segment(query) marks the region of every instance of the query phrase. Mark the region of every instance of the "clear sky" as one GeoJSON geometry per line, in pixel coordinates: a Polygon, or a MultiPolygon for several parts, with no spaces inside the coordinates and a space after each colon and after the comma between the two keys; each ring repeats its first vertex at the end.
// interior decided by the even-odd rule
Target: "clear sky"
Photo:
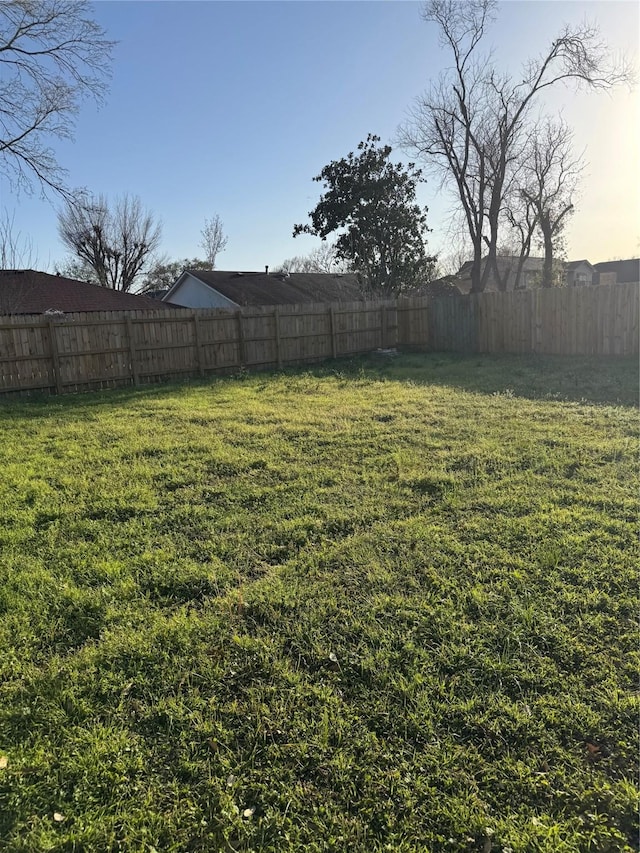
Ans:
{"type": "MultiPolygon", "coordinates": [[[[218,213],[223,221],[229,244],[218,260],[219,269],[258,270],[314,248],[319,241],[307,236],[292,239],[293,224],[303,222],[319,197],[320,185],[311,180],[328,161],[347,155],[370,131],[392,144],[412,102],[447,63],[434,27],[420,20],[420,3],[397,1],[271,2],[160,2],[97,2],[94,12],[110,38],[117,40],[109,97],[101,110],[85,101],[78,118],[74,141],[54,145],[62,165],[68,169],[70,183],[112,197],[125,192],[136,194],[163,222],[163,251],[173,258],[202,255],[198,244],[204,219],[218,213]]],[[[637,88],[609,94],[576,95],[573,91],[557,90],[546,105],[573,126],[587,162],[579,204],[568,233],[568,258],[596,261],[640,256],[640,108],[637,88]]],[[[564,23],[595,19],[614,53],[624,52],[637,63],[640,37],[640,3],[557,1],[504,2],[489,37],[498,64],[516,71],[521,60],[544,51],[564,23]]],[[[37,197],[17,196],[0,180],[1,204],[15,216],[14,229],[31,237],[39,269],[50,269],[67,255],[57,236],[55,206],[37,197]]],[[[452,242],[445,226],[451,201],[432,180],[421,191],[421,201],[429,206],[430,250],[446,254],[452,242]]]]}

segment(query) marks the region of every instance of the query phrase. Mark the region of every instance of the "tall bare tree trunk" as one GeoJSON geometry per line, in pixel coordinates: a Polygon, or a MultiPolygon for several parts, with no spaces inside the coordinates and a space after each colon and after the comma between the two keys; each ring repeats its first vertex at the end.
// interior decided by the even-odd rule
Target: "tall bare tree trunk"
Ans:
{"type": "Polygon", "coordinates": [[[542,286],[548,288],[553,286],[553,235],[550,223],[542,218],[540,224],[541,230],[543,235],[544,253],[544,258],[542,276],[542,286]]]}

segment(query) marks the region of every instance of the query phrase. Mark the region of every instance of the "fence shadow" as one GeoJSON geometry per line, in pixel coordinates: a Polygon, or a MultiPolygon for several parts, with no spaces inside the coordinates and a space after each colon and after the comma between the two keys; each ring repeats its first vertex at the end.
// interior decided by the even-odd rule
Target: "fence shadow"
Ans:
{"type": "MultiPolygon", "coordinates": [[[[531,399],[638,408],[640,404],[640,365],[636,356],[614,357],[592,357],[500,354],[412,353],[401,352],[396,354],[376,353],[284,368],[276,375],[304,373],[319,377],[340,376],[346,379],[375,379],[454,388],[477,394],[510,396],[531,399]]],[[[141,403],[149,396],[159,399],[189,393],[192,388],[217,385],[224,395],[230,383],[262,381],[276,371],[265,371],[179,380],[171,379],[137,388],[133,386],[93,391],[75,395],[52,396],[44,394],[4,398],[0,407],[0,421],[13,419],[14,415],[39,417],[45,410],[47,415],[78,416],[116,405],[141,403]]]]}
{"type": "Polygon", "coordinates": [[[597,357],[499,354],[403,353],[395,357],[367,356],[345,363],[345,372],[363,372],[390,380],[453,387],[477,394],[514,396],[537,400],[544,399],[613,406],[638,407],[640,400],[640,368],[637,356],[623,357],[597,357]]]}

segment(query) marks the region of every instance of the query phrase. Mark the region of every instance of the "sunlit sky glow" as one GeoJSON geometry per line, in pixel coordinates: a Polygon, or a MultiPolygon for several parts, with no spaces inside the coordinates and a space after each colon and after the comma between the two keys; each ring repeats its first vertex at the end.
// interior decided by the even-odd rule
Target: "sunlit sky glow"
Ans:
{"type": "MultiPolygon", "coordinates": [[[[312,237],[291,238],[293,224],[303,222],[319,196],[319,185],[311,180],[329,160],[345,156],[371,131],[392,144],[412,102],[448,62],[434,27],[420,20],[420,4],[412,2],[276,2],[104,2],[95,4],[96,17],[117,44],[109,98],[101,110],[85,101],[78,118],[74,141],[54,146],[71,184],[111,195],[133,192],[163,221],[162,251],[175,258],[202,254],[198,245],[204,217],[221,216],[230,242],[217,263],[221,269],[259,269],[313,249],[319,242],[312,237]]],[[[586,162],[577,211],[568,230],[568,258],[595,261],[640,256],[640,106],[637,88],[606,94],[580,94],[559,88],[542,105],[554,114],[560,110],[575,132],[586,162]]],[[[521,60],[543,51],[565,23],[594,19],[616,56],[624,52],[638,66],[640,32],[640,5],[635,2],[552,2],[504,2],[488,39],[499,65],[516,71],[521,60]]],[[[50,270],[67,255],[57,236],[55,205],[38,197],[18,196],[0,179],[0,202],[14,217],[14,230],[31,238],[38,268],[50,270]]],[[[421,201],[429,206],[430,250],[446,255],[453,242],[447,226],[451,200],[432,179],[421,189],[421,201]]],[[[397,159],[408,159],[397,149],[397,159]]]]}

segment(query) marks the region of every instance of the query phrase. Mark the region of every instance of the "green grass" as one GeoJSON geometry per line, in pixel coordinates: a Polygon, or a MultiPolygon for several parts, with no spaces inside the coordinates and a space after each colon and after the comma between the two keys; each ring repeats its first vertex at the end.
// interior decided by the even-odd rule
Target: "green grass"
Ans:
{"type": "Polygon", "coordinates": [[[638,663],[637,610],[637,362],[625,360],[413,356],[337,363],[306,372],[257,375],[177,386],[3,403],[0,416],[0,848],[5,851],[401,851],[630,851],[637,848],[638,663]]]}

